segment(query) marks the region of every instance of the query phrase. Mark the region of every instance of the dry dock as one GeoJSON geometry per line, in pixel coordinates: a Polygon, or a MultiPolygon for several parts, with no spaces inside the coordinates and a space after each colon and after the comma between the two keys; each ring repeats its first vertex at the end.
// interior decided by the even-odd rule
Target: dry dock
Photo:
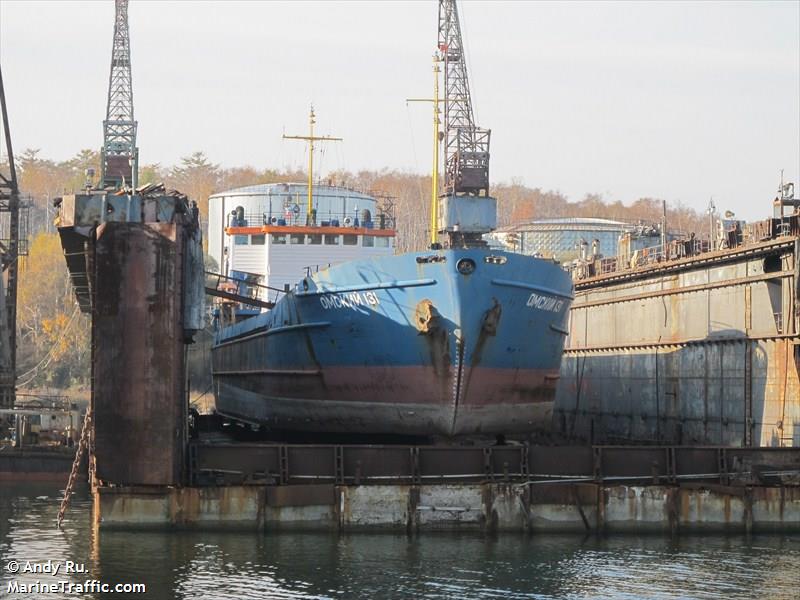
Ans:
{"type": "Polygon", "coordinates": [[[453,448],[400,446],[327,446],[256,444],[191,444],[191,486],[99,486],[94,493],[94,516],[101,528],[214,528],[274,531],[283,529],[364,530],[375,529],[413,532],[444,529],[519,532],[666,532],[723,531],[727,532],[800,531],[800,453],[789,449],[751,449],[672,447],[532,447],[453,448]]]}
{"type": "MultiPolygon", "coordinates": [[[[591,310],[622,311],[622,304],[648,311],[669,301],[665,326],[678,333],[678,323],[727,323],[748,333],[733,339],[712,337],[703,348],[739,348],[719,358],[735,371],[734,355],[750,356],[742,375],[716,378],[721,388],[704,387],[705,395],[695,394],[686,371],[661,370],[666,363],[654,361],[655,379],[639,368],[629,374],[644,377],[624,393],[634,412],[598,422],[612,433],[611,424],[637,424],[635,435],[672,446],[401,446],[217,443],[189,439],[185,385],[185,346],[202,324],[202,265],[198,263],[199,230],[184,196],[154,188],[127,197],[95,191],[63,198],[60,232],[79,305],[92,316],[93,350],[92,433],[88,441],[96,523],[102,528],[218,527],[270,531],[285,528],[348,530],[373,528],[414,532],[438,529],[463,528],[487,531],[679,532],[710,530],[751,532],[800,530],[800,452],[797,448],[765,447],[773,432],[782,440],[791,430],[759,429],[760,403],[753,390],[774,385],[760,370],[761,327],[777,329],[763,336],[792,343],[798,329],[794,323],[795,241],[769,241],[758,255],[695,258],[688,275],[659,273],[659,287],[632,301],[609,287],[602,298],[585,298],[572,322],[572,337],[591,310]],[[685,407],[705,406],[704,430],[678,427],[661,402],[667,396],[685,407]],[[719,446],[686,446],[691,431],[721,434],[719,446]],[[667,287],[669,277],[694,277],[701,272],[703,281],[679,281],[680,289],[667,287]],[[106,220],[87,238],[85,223],[93,223],[99,214],[106,220]],[[786,319],[760,308],[764,302],[782,307],[786,319]],[[741,419],[730,418],[734,405],[743,411],[741,419]],[[717,307],[727,301],[735,318],[717,307]],[[703,302],[697,312],[685,297],[703,302]],[[715,297],[730,286],[728,296],[715,297]]],[[[595,384],[593,402],[620,398],[611,393],[626,374],[611,369],[607,379],[584,379],[595,384]]],[[[778,397],[786,399],[787,414],[798,396],[788,383],[778,397]]],[[[606,350],[587,348],[588,362],[602,359],[606,350]]],[[[695,348],[693,339],[675,337],[670,343],[695,348]]],[[[634,355],[626,346],[610,354],[634,355]]],[[[658,333],[642,325],[643,336],[658,333]]]]}
{"type": "Polygon", "coordinates": [[[568,335],[555,407],[555,427],[566,437],[601,443],[631,443],[696,444],[738,446],[800,446],[800,313],[797,300],[800,283],[800,217],[794,215],[749,224],[742,235],[729,231],[729,249],[698,251],[699,241],[675,242],[665,253],[658,247],[645,256],[627,256],[596,260],[576,280],[568,335]]]}

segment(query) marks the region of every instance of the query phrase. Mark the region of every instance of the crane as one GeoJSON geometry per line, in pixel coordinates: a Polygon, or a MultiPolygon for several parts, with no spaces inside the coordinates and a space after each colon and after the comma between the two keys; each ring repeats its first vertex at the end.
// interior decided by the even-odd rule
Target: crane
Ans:
{"type": "MultiPolygon", "coordinates": [[[[442,194],[436,198],[431,211],[439,217],[431,220],[440,234],[445,234],[447,247],[485,247],[482,235],[496,229],[497,200],[489,195],[489,158],[490,130],[476,126],[471,97],[460,23],[456,0],[439,0],[437,59],[443,64],[444,98],[440,99],[437,87],[434,100],[435,114],[439,101],[444,104],[443,132],[436,135],[434,181],[438,170],[438,144],[440,136],[444,147],[444,183],[442,194]]],[[[430,247],[439,248],[441,244],[436,240],[430,247]]]]}
{"type": "Polygon", "coordinates": [[[439,0],[438,48],[440,59],[444,65],[444,152],[445,174],[444,190],[446,194],[459,195],[489,195],[489,152],[490,130],[479,128],[475,124],[457,4],[455,0],[439,0]]]}
{"type": "Polygon", "coordinates": [[[136,188],[138,181],[138,149],[136,145],[137,123],[134,119],[133,94],[131,71],[129,30],[128,25],[128,0],[115,0],[115,20],[106,115],[103,125],[104,136],[101,154],[101,181],[104,188],[108,187],[119,188],[125,185],[136,188]]]}

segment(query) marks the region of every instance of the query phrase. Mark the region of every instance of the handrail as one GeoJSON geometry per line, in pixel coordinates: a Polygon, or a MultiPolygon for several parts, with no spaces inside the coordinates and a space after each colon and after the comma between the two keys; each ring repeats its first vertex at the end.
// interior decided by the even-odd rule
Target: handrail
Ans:
{"type": "Polygon", "coordinates": [[[211,285],[205,285],[206,294],[244,304],[270,309],[274,307],[275,302],[261,299],[263,290],[263,297],[268,297],[268,291],[274,291],[280,293],[286,293],[286,289],[281,289],[224,275],[209,271],[205,271],[206,277],[216,281],[211,285]]]}
{"type": "MultiPolygon", "coordinates": [[[[393,229],[394,219],[388,213],[380,212],[374,214],[370,213],[369,218],[365,220],[361,212],[328,211],[315,213],[315,226],[346,227],[376,229],[393,229]]],[[[305,214],[299,214],[290,210],[282,212],[243,212],[241,216],[231,215],[226,216],[226,228],[245,227],[259,227],[269,225],[294,226],[304,226],[308,225],[305,214]]]]}
{"type": "Polygon", "coordinates": [[[568,267],[574,281],[578,281],[615,273],[629,273],[654,264],[665,264],[683,259],[758,245],[768,241],[800,237],[800,215],[792,215],[788,217],[769,219],[747,224],[743,231],[737,227],[726,230],[719,247],[714,247],[709,240],[702,240],[693,238],[669,241],[665,246],[661,244],[619,252],[617,256],[610,257],[592,256],[576,260],[568,267]]]}

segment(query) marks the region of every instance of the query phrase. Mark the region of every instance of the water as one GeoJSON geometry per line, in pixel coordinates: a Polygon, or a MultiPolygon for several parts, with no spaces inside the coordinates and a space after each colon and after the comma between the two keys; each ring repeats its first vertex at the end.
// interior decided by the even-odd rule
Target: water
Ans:
{"type": "Polygon", "coordinates": [[[674,539],[658,536],[585,537],[429,533],[413,537],[389,534],[281,533],[219,533],[93,532],[90,523],[90,502],[85,492],[76,497],[62,532],[53,528],[60,498],[57,486],[23,486],[0,483],[0,598],[118,598],[122,597],[222,599],[282,598],[571,599],[598,598],[622,599],[713,598],[736,599],[767,598],[775,600],[800,598],[800,535],[765,536],[691,536],[674,539]],[[43,562],[49,559],[63,565],[66,560],[87,565],[88,574],[22,574],[14,576],[19,583],[98,580],[106,584],[144,583],[148,593],[136,596],[107,593],[6,594],[12,577],[6,570],[10,560],[43,562]]]}

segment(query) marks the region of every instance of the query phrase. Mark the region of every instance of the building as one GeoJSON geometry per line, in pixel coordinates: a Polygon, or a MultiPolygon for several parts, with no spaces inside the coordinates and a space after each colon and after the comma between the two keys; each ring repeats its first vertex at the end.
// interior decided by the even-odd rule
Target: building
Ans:
{"type": "Polygon", "coordinates": [[[544,219],[502,228],[492,235],[508,249],[525,254],[553,257],[562,262],[569,261],[580,256],[582,244],[590,253],[596,245],[595,253],[605,256],[616,256],[618,252],[618,244],[622,235],[626,233],[632,233],[634,250],[650,246],[657,246],[660,242],[660,231],[656,226],[640,225],[600,218],[576,217],[544,219]]]}

